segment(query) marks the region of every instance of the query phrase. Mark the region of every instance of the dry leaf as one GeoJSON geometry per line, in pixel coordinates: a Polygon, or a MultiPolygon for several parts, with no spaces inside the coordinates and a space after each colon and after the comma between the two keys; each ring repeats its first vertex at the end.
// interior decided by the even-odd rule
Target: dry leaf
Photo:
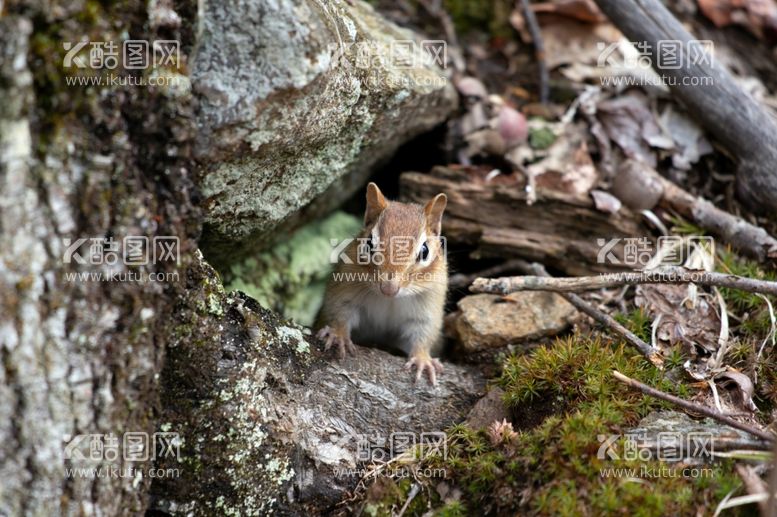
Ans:
{"type": "Polygon", "coordinates": [[[698,296],[695,307],[688,303],[688,285],[657,284],[655,285],[641,285],[636,288],[635,304],[646,310],[654,321],[660,314],[660,320],[656,329],[656,344],[663,352],[680,343],[696,362],[704,363],[717,352],[720,321],[713,304],[704,296],[698,296]]]}
{"type": "Polygon", "coordinates": [[[633,92],[620,97],[600,102],[597,106],[597,117],[601,122],[607,134],[623,151],[627,157],[641,161],[655,167],[657,163],[652,147],[669,148],[673,145],[671,139],[664,135],[648,105],[648,100],[646,96],[637,92],[633,92]]]}
{"type": "Polygon", "coordinates": [[[757,410],[752,398],[754,394],[754,386],[752,381],[749,377],[742,373],[734,371],[726,371],[716,376],[714,380],[731,394],[732,401],[740,410],[751,412],[757,410]]]}
{"type": "Polygon", "coordinates": [[[544,2],[531,5],[535,13],[550,13],[570,17],[582,21],[590,23],[601,23],[606,21],[607,19],[593,0],[557,0],[553,2],[544,2]]]}
{"type": "Polygon", "coordinates": [[[622,204],[618,198],[607,192],[595,189],[591,191],[591,196],[593,197],[595,206],[597,210],[607,213],[616,213],[621,208],[622,204]]]}
{"type": "Polygon", "coordinates": [[[535,180],[537,187],[561,191],[573,194],[586,195],[598,181],[598,174],[588,151],[586,140],[586,126],[582,124],[568,124],[563,134],[559,135],[547,151],[547,156],[542,160],[527,167],[528,172],[535,180]]]}

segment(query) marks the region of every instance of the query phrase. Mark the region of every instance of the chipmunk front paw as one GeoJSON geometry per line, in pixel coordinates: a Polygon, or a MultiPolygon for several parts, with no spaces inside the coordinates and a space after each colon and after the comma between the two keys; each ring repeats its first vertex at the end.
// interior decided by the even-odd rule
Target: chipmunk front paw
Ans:
{"type": "Polygon", "coordinates": [[[422,375],[427,371],[430,385],[435,386],[437,385],[437,375],[443,373],[443,364],[437,359],[432,357],[426,352],[420,352],[412,355],[405,365],[405,370],[412,370],[413,365],[418,369],[415,378],[416,382],[421,379],[422,375]]]}
{"type": "Polygon", "coordinates": [[[328,326],[324,326],[317,334],[317,337],[325,342],[325,350],[328,351],[333,345],[337,347],[338,351],[338,356],[342,361],[345,357],[346,353],[355,354],[356,351],[355,346],[349,336],[343,333],[339,332],[328,326]]]}

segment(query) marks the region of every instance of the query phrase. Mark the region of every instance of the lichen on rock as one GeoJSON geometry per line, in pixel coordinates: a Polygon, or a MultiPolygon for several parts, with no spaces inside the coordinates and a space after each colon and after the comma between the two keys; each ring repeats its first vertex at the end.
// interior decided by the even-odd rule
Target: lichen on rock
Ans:
{"type": "Polygon", "coordinates": [[[402,142],[441,123],[456,106],[456,94],[442,71],[430,58],[416,34],[391,24],[361,0],[321,2],[317,0],[266,2],[246,0],[238,7],[205,2],[191,82],[200,100],[198,155],[203,166],[199,182],[204,195],[207,218],[202,244],[207,258],[217,265],[229,263],[271,243],[274,237],[335,208],[362,186],[371,169],[394,152],[402,142]]]}
{"type": "Polygon", "coordinates": [[[343,212],[337,212],[322,220],[312,222],[301,228],[290,237],[267,251],[261,252],[233,265],[225,275],[226,289],[230,291],[237,290],[244,292],[259,302],[262,306],[273,310],[303,325],[312,325],[322,301],[327,280],[333,266],[332,252],[335,248],[331,242],[340,242],[355,235],[361,227],[361,220],[343,212]]]}

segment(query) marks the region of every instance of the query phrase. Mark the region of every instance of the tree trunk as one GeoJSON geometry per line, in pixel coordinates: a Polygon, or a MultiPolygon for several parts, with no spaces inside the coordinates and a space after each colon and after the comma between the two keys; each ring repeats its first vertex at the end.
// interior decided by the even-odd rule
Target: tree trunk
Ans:
{"type": "Polygon", "coordinates": [[[777,174],[773,165],[777,162],[777,118],[737,85],[730,73],[709,54],[706,59],[693,54],[691,50],[697,41],[659,0],[637,0],[631,3],[614,0],[596,0],[601,9],[629,40],[644,45],[657,72],[665,78],[672,92],[716,139],[738,159],[737,188],[741,200],[747,203],[749,210],[772,215],[777,211],[777,174]],[[681,66],[661,66],[666,56],[660,55],[662,45],[672,47],[681,66]]]}
{"type": "MultiPolygon", "coordinates": [[[[119,450],[117,462],[105,448],[102,460],[82,461],[82,449],[95,442],[112,447],[112,434],[121,442],[124,431],[154,433],[159,403],[159,378],[168,337],[167,320],[180,292],[179,267],[173,258],[142,266],[126,266],[124,256],[90,256],[91,239],[112,239],[120,245],[124,237],[177,237],[182,264],[189,260],[200,217],[191,205],[187,165],[192,127],[189,97],[169,98],[164,91],[141,87],[89,87],[65,83],[64,42],[78,43],[85,34],[95,39],[120,41],[124,29],[135,39],[181,38],[175,31],[140,30],[149,25],[145,2],[129,1],[107,7],[95,2],[89,14],[82,14],[80,5],[6,4],[0,23],[0,176],[4,201],[0,208],[0,302],[0,480],[0,515],[142,515],[147,505],[148,476],[119,477],[108,473],[81,476],[66,472],[69,467],[128,467],[119,450]],[[169,276],[159,281],[119,278],[130,273],[141,276],[159,272],[169,276]],[[81,272],[115,276],[110,280],[73,278],[68,275],[81,272]]],[[[143,471],[150,461],[130,464],[143,471]]]]}

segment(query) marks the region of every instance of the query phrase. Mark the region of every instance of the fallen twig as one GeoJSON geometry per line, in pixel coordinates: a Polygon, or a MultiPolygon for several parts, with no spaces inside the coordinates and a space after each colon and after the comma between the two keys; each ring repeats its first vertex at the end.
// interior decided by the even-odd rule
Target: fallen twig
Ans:
{"type": "Polygon", "coordinates": [[[455,289],[467,287],[478,278],[483,277],[490,277],[502,274],[506,272],[515,271],[529,271],[530,264],[524,260],[520,259],[511,259],[502,263],[472,274],[455,274],[450,276],[448,284],[450,288],[455,289]]]}
{"type": "Polygon", "coordinates": [[[729,426],[743,431],[769,442],[775,442],[775,437],[773,434],[740,422],[722,414],[706,406],[684,400],[678,397],[663,392],[622,374],[617,371],[613,371],[614,377],[621,382],[640,391],[645,394],[674,404],[686,410],[709,417],[729,426]]]}
{"type": "Polygon", "coordinates": [[[595,0],[599,7],[620,30],[629,41],[637,42],[648,51],[659,75],[663,77],[676,98],[680,100],[689,113],[738,159],[737,188],[740,199],[748,202],[751,207],[766,213],[773,213],[777,204],[777,176],[773,165],[777,162],[777,121],[762,104],[741,88],[719,60],[706,53],[707,59],[698,59],[701,43],[691,35],[660,0],[637,0],[626,2],[618,0],[595,0]],[[677,49],[676,60],[683,65],[676,67],[657,66],[664,61],[661,55],[666,41],[672,41],[677,49]]]}
{"type": "MultiPolygon", "coordinates": [[[[657,350],[649,344],[642,340],[610,316],[594,307],[577,295],[572,293],[560,293],[565,299],[581,312],[589,316],[599,323],[611,329],[623,337],[626,341],[639,350],[651,363],[660,368],[663,364],[663,360],[657,350]]],[[[524,263],[521,269],[528,273],[532,273],[544,278],[552,278],[541,264],[536,263],[532,264],[524,263]]],[[[480,280],[486,280],[487,279],[476,279],[475,284],[480,280]]]]}
{"type": "Polygon", "coordinates": [[[539,96],[541,104],[546,104],[549,99],[549,74],[544,55],[544,47],[541,30],[534,12],[531,7],[529,0],[520,0],[521,5],[526,25],[531,35],[538,67],[539,71],[539,96]]]}
{"type": "Polygon", "coordinates": [[[533,290],[540,290],[558,292],[578,292],[629,285],[662,283],[679,284],[691,283],[708,286],[731,288],[755,293],[777,295],[777,282],[768,281],[728,274],[698,270],[691,270],[681,267],[670,266],[645,271],[604,274],[597,276],[589,276],[558,278],[538,276],[520,276],[492,279],[480,278],[475,280],[470,288],[471,292],[506,294],[518,291],[533,290]]]}
{"type": "MultiPolygon", "coordinates": [[[[736,472],[742,480],[748,494],[752,495],[767,494],[767,488],[764,482],[757,474],[754,468],[741,464],[737,464],[735,467],[736,472]]],[[[764,516],[767,509],[767,500],[759,500],[757,504],[758,504],[761,514],[764,516]]]]}
{"type": "Polygon", "coordinates": [[[777,240],[770,235],[763,229],[748,222],[743,219],[718,208],[705,199],[693,195],[662,176],[647,165],[641,168],[644,173],[649,175],[663,187],[663,193],[659,205],[671,209],[701,227],[744,254],[762,263],[777,258],[777,240]]]}

